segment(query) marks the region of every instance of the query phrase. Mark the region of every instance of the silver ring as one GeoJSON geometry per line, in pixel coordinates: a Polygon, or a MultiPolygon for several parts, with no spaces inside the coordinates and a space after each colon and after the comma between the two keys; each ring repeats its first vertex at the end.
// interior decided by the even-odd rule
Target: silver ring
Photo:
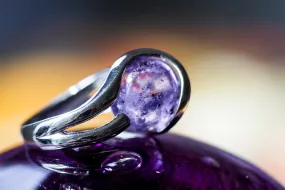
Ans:
{"type": "MultiPolygon", "coordinates": [[[[26,143],[33,143],[43,149],[59,149],[73,147],[85,146],[90,144],[103,142],[117,135],[125,130],[154,134],[164,133],[174,126],[181,117],[189,100],[191,91],[189,78],[185,70],[178,60],[166,53],[159,50],[151,49],[138,49],[126,53],[116,60],[110,69],[105,69],[90,76],[84,79],[57,97],[46,107],[22,124],[21,129],[21,133],[23,138],[26,143]],[[137,107],[134,107],[134,111],[125,112],[119,109],[120,105],[119,101],[123,81],[130,80],[123,77],[129,65],[137,59],[142,60],[144,59],[164,64],[159,66],[171,74],[177,84],[168,98],[169,100],[160,111],[161,117],[156,119],[155,123],[157,123],[158,128],[154,129],[152,124],[137,131],[133,126],[137,121],[133,120],[137,107]],[[90,120],[113,105],[113,112],[117,114],[113,120],[101,127],[92,129],[73,132],[66,132],[66,129],[90,120]],[[99,88],[98,92],[90,97],[89,95],[95,88],[99,88]],[[170,116],[165,118],[166,112],[170,116]],[[168,105],[175,105],[170,108],[168,105]]],[[[144,69],[150,66],[154,67],[153,63],[139,63],[145,64],[144,69]]],[[[164,77],[164,73],[156,74],[156,76],[164,77]]],[[[163,88],[163,85],[158,84],[158,88],[163,88]]],[[[147,89],[143,89],[142,93],[148,92],[147,89]]],[[[141,74],[139,68],[135,71],[141,74]]],[[[165,85],[173,85],[168,83],[165,85]]],[[[154,105],[158,107],[161,105],[154,105]]],[[[145,123],[149,122],[144,120],[145,123]]],[[[148,78],[148,81],[152,79],[148,78]]],[[[159,108],[154,109],[159,110],[159,108]]]]}

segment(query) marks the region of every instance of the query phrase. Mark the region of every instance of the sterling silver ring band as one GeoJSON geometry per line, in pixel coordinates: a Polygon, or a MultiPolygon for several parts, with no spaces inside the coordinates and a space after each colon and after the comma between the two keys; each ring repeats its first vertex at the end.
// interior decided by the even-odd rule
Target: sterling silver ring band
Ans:
{"type": "Polygon", "coordinates": [[[172,56],[159,50],[151,49],[138,49],[126,53],[116,60],[110,69],[105,69],[94,74],[84,79],[57,97],[46,107],[22,124],[21,129],[21,133],[23,138],[26,143],[33,143],[43,149],[59,149],[73,147],[85,146],[90,144],[103,142],[111,138],[125,130],[131,125],[132,121],[125,113],[118,113],[113,120],[101,127],[87,130],[72,132],[66,132],[66,129],[77,125],[87,121],[93,118],[111,106],[115,102],[120,90],[121,82],[124,72],[130,61],[137,56],[148,56],[157,57],[164,60],[175,72],[179,79],[179,96],[178,105],[173,117],[167,124],[163,130],[157,133],[162,133],[168,130],[175,125],[182,115],[190,97],[190,82],[187,74],[181,63],[172,56]],[[98,89],[97,93],[90,97],[90,93],[95,89],[98,89]]]}

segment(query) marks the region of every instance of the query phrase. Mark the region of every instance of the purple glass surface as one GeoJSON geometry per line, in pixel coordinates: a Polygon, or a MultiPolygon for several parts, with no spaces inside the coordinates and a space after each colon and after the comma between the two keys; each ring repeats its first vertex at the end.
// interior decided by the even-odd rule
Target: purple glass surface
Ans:
{"type": "Polygon", "coordinates": [[[150,190],[155,189],[171,189],[214,190],[284,190],[284,188],[273,179],[263,172],[252,165],[230,154],[208,145],[185,137],[170,134],[166,134],[154,137],[145,137],[126,134],[110,140],[103,144],[98,144],[91,146],[71,149],[52,151],[44,151],[37,148],[38,147],[25,146],[18,147],[0,155],[0,190],[14,190],[19,189],[23,190],[44,189],[60,190],[107,189],[146,189],[150,190]]]}
{"type": "Polygon", "coordinates": [[[116,102],[112,105],[112,109],[115,115],[119,113],[125,113],[131,120],[131,125],[128,130],[139,132],[144,132],[148,131],[153,132],[162,132],[173,118],[178,108],[178,103],[180,95],[180,83],[176,74],[170,66],[166,62],[166,61],[160,58],[151,56],[138,56],[131,60],[124,72],[119,93],[116,102]]]}

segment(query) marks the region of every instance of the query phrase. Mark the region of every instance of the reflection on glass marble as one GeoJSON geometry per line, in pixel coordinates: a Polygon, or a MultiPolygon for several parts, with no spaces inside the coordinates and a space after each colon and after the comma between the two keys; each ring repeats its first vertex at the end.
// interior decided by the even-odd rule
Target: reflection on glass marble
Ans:
{"type": "Polygon", "coordinates": [[[198,141],[180,136],[171,134],[166,134],[154,137],[135,135],[125,133],[104,143],[90,146],[70,149],[51,151],[44,151],[36,147],[28,146],[21,146],[0,155],[0,189],[9,190],[19,189],[24,190],[38,189],[36,190],[51,189],[71,190],[92,189],[171,189],[218,190],[283,190],[284,188],[273,179],[263,172],[254,166],[228,153],[198,141]]]}

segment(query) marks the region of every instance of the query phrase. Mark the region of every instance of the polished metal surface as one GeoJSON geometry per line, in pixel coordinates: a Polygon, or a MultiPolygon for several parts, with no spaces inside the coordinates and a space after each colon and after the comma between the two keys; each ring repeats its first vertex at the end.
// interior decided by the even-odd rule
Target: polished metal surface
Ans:
{"type": "Polygon", "coordinates": [[[102,142],[113,137],[126,129],[130,124],[130,120],[126,114],[118,114],[112,121],[101,127],[88,130],[73,132],[65,132],[66,129],[87,121],[96,116],[111,106],[115,101],[120,89],[121,78],[125,69],[132,58],[142,55],[146,55],[158,57],[163,60],[173,69],[179,78],[181,86],[179,104],[175,116],[161,133],[165,132],[175,125],[182,115],[190,97],[190,82],[187,74],[181,63],[172,56],[159,50],[151,49],[138,49],[126,53],[116,60],[110,69],[106,69],[96,73],[84,79],[53,100],[48,106],[28,120],[22,125],[21,130],[22,135],[25,141],[29,143],[34,143],[43,149],[59,149],[63,148],[84,146],[89,144],[102,142]],[[90,98],[89,95],[95,88],[99,88],[98,92],[90,98]]]}

